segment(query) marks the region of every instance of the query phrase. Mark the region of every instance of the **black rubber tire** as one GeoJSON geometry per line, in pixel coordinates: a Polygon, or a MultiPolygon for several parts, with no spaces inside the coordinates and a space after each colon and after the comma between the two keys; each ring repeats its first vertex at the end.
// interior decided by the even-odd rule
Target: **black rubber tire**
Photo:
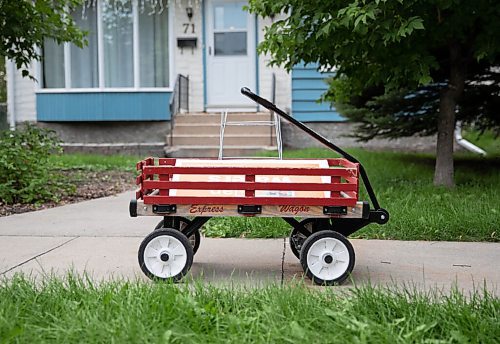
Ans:
{"type": "MultiPolygon", "coordinates": [[[[291,233],[289,239],[290,248],[293,254],[300,260],[300,254],[301,248],[303,244],[307,238],[301,232],[295,228],[293,228],[291,233]],[[299,241],[299,244],[297,248],[297,241],[299,241]],[[295,241],[293,238],[295,235],[295,241]]],[[[305,227],[309,230],[310,234],[311,234],[320,230],[319,228],[313,229],[313,223],[319,219],[316,218],[309,218],[302,220],[299,224],[305,227]]],[[[332,229],[331,225],[332,224],[328,223],[329,228],[322,228],[323,230],[328,229],[332,229]]]]}
{"type": "MultiPolygon", "coordinates": [[[[192,246],[194,255],[197,252],[201,242],[201,235],[199,230],[196,230],[188,239],[192,246]]],[[[190,220],[184,217],[178,216],[179,220],[181,224],[181,228],[180,229],[182,233],[183,229],[191,224],[190,220]]],[[[163,228],[164,222],[163,218],[156,226],[155,229],[156,230],[163,228]]]]}
{"type": "MultiPolygon", "coordinates": [[[[295,228],[293,228],[289,237],[289,242],[290,248],[292,252],[297,258],[298,259],[300,259],[300,250],[303,245],[304,242],[307,238],[300,232],[295,228]],[[298,248],[295,241],[301,241],[298,248]],[[295,237],[297,239],[292,239],[295,237]]],[[[306,229],[310,230],[311,235],[312,233],[312,225],[315,220],[314,218],[310,218],[300,221],[300,225],[304,226],[306,229]]]]}
{"type": "Polygon", "coordinates": [[[183,233],[177,230],[173,229],[159,229],[154,231],[147,236],[145,238],[140,245],[138,253],[138,257],[139,265],[144,274],[149,278],[153,280],[159,280],[177,282],[181,280],[188,272],[192,266],[194,255],[192,247],[187,238],[183,233]],[[180,241],[184,248],[186,253],[186,262],[181,272],[174,276],[166,278],[161,277],[156,275],[148,269],[146,265],[144,260],[144,256],[145,250],[149,242],[159,236],[170,236],[180,241]]]}
{"type": "Polygon", "coordinates": [[[355,262],[355,254],[352,245],[346,237],[339,233],[332,230],[323,230],[314,233],[305,240],[301,250],[300,261],[305,274],[317,285],[333,285],[340,284],[348,278],[354,268],[355,262]],[[314,243],[325,238],[332,238],[337,240],[344,244],[348,252],[349,261],[345,270],[339,277],[332,279],[325,280],[313,274],[309,268],[307,260],[308,252],[314,243]]]}

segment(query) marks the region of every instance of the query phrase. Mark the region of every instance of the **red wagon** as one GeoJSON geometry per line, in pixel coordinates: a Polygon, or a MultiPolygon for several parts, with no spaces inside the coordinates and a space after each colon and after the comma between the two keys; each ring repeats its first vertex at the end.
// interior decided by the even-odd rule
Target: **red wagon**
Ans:
{"type": "Polygon", "coordinates": [[[300,261],[305,273],[316,283],[330,285],[344,281],[353,270],[355,259],[353,247],[346,237],[370,223],[385,224],[389,218],[388,212],[380,207],[363,166],[354,158],[312,130],[288,115],[271,103],[244,88],[242,93],[295,125],[344,157],[333,159],[288,159],[284,160],[240,159],[200,159],[148,158],[138,163],[136,168],[141,172],[136,181],[140,187],[130,205],[130,216],[163,216],[153,232],[146,237],[140,246],[138,256],[142,271],[150,278],[178,281],[189,271],[195,254],[200,244],[200,229],[211,217],[232,216],[261,217],[280,217],[292,226],[290,237],[290,249],[300,261]],[[359,178],[363,181],[372,204],[358,200],[359,178]]]}

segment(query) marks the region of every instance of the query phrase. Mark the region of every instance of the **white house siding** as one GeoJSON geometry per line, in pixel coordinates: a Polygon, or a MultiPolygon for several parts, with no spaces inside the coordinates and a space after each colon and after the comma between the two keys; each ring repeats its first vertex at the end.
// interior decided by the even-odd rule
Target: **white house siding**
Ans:
{"type": "MultiPolygon", "coordinates": [[[[34,81],[26,77],[22,77],[21,71],[15,69],[14,75],[10,74],[9,63],[8,61],[7,64],[8,78],[14,77],[13,78],[14,107],[9,106],[9,112],[8,117],[10,122],[11,110],[15,112],[16,123],[28,121],[36,121],[36,106],[35,85],[34,81]]],[[[35,68],[31,67],[31,71],[32,75],[36,75],[35,68]]]]}
{"type": "Polygon", "coordinates": [[[182,0],[180,3],[172,2],[173,18],[173,36],[174,77],[178,74],[182,74],[189,77],[189,106],[190,112],[199,112],[204,110],[203,63],[203,47],[202,34],[203,30],[202,11],[202,2],[187,0],[182,0]],[[189,48],[182,49],[177,47],[177,38],[192,38],[197,37],[197,47],[193,49],[189,48]],[[186,13],[186,9],[190,3],[193,9],[193,17],[189,20],[186,13]],[[183,24],[189,24],[188,29],[188,33],[184,33],[185,27],[183,24]],[[194,24],[195,32],[193,35],[192,30],[191,24],[194,24]]]}
{"type": "MultiPolygon", "coordinates": [[[[284,70],[284,68],[274,67],[269,67],[270,55],[259,55],[259,92],[262,97],[267,98],[271,98],[272,78],[272,74],[275,73],[276,79],[276,105],[280,108],[287,111],[291,108],[291,75],[284,70]]],[[[271,18],[264,18],[266,19],[259,18],[257,23],[258,37],[258,43],[262,42],[264,39],[264,27],[272,24],[271,18]]],[[[276,16],[274,20],[280,19],[276,16]]]]}

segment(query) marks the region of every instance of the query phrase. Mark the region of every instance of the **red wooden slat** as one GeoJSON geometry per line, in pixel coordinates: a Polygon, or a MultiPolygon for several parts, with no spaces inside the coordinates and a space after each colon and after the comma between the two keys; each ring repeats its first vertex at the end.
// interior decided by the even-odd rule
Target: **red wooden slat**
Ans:
{"type": "Polygon", "coordinates": [[[245,182],[201,182],[183,181],[179,182],[175,181],[143,181],[143,188],[154,189],[175,189],[208,190],[265,190],[288,191],[357,191],[357,185],[345,183],[277,183],[245,182]]]}
{"type": "MultiPolygon", "coordinates": [[[[341,177],[336,176],[332,176],[331,179],[331,184],[339,184],[343,186],[347,185],[349,184],[342,185],[344,184],[340,184],[341,182],[341,177]]],[[[340,197],[340,192],[336,190],[330,193],[330,196],[331,198],[340,197]]],[[[343,187],[342,190],[345,190],[343,187]]]]}
{"type": "Polygon", "coordinates": [[[344,192],[345,194],[346,195],[351,198],[356,198],[357,200],[358,195],[357,190],[355,191],[348,191],[344,192]]]}
{"type": "MultiPolygon", "coordinates": [[[[160,182],[169,182],[170,178],[170,175],[168,174],[160,174],[159,176],[160,182]]],[[[160,196],[169,196],[169,189],[160,188],[159,191],[160,196]]],[[[143,187],[147,187],[145,186],[143,185],[143,187]]]]}
{"type": "Polygon", "coordinates": [[[159,165],[169,165],[174,166],[176,162],[176,159],[174,158],[160,158],[159,161],[159,165]]]}
{"type": "Polygon", "coordinates": [[[356,184],[357,186],[358,182],[358,178],[352,177],[344,177],[344,179],[345,179],[347,183],[354,184],[356,184]]]}
{"type": "Polygon", "coordinates": [[[235,167],[181,167],[157,166],[149,167],[143,167],[143,173],[148,174],[201,174],[224,175],[287,175],[310,176],[330,176],[351,177],[352,175],[349,170],[340,168],[336,169],[303,168],[267,168],[263,167],[259,168],[235,167]]]}
{"type": "Polygon", "coordinates": [[[337,159],[327,159],[329,166],[339,166],[349,168],[355,168],[357,169],[359,164],[351,162],[346,159],[339,158],[337,159]]]}
{"type": "Polygon", "coordinates": [[[143,198],[143,194],[142,189],[140,189],[136,191],[136,199],[141,199],[143,198]]]}
{"type": "Polygon", "coordinates": [[[150,157],[149,157],[145,159],[140,161],[136,164],[136,168],[137,170],[141,170],[146,166],[150,166],[154,165],[154,158],[150,157]]]}
{"type": "Polygon", "coordinates": [[[148,196],[144,195],[144,204],[200,204],[215,205],[226,204],[249,205],[292,205],[315,206],[356,206],[357,198],[306,198],[300,197],[290,198],[281,197],[277,198],[269,197],[193,197],[171,196],[148,196]]]}
{"type": "Polygon", "coordinates": [[[255,195],[255,190],[256,190],[254,186],[255,184],[255,175],[246,175],[245,178],[245,182],[247,183],[243,183],[249,188],[245,188],[245,196],[248,197],[254,197],[255,195]]]}

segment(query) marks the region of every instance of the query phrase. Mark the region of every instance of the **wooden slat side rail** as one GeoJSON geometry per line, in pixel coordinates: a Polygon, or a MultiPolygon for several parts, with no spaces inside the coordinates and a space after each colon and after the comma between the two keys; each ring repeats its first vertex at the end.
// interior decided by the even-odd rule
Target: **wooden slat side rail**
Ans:
{"type": "Polygon", "coordinates": [[[327,161],[330,167],[338,166],[347,168],[351,168],[358,169],[358,166],[359,164],[351,162],[345,159],[341,158],[336,158],[338,159],[327,159],[327,161]]]}
{"type": "MultiPolygon", "coordinates": [[[[199,204],[282,205],[339,206],[353,206],[358,201],[358,187],[359,164],[350,162],[345,159],[326,159],[330,168],[293,167],[287,166],[260,167],[250,166],[246,167],[238,166],[210,166],[209,161],[215,159],[199,159],[202,166],[175,166],[178,159],[166,158],[148,158],[139,162],[136,166],[143,172],[136,179],[136,183],[142,187],[136,192],[136,199],[143,199],[145,204],[199,204]],[[283,182],[280,177],[316,177],[315,182],[300,182],[300,178],[292,182],[283,182]],[[328,192],[329,197],[323,197],[313,192],[328,192]],[[212,195],[205,193],[197,193],[196,190],[210,190],[212,195]],[[216,176],[224,181],[211,181],[211,176],[216,176]],[[285,192],[277,197],[274,191],[285,192]],[[203,160],[207,160],[207,166],[203,166],[203,160]],[[181,190],[189,190],[183,194],[181,190]],[[306,192],[311,192],[309,198],[306,192]],[[208,176],[200,179],[201,175],[208,176]],[[256,191],[260,192],[256,198],[256,191]],[[272,176],[277,176],[276,180],[272,176]]],[[[308,159],[296,159],[302,161],[308,159]]]]}
{"type": "Polygon", "coordinates": [[[136,169],[138,170],[142,170],[144,166],[153,166],[155,161],[156,160],[152,157],[149,157],[145,159],[140,161],[136,164],[136,169]]]}
{"type": "Polygon", "coordinates": [[[151,196],[144,196],[144,204],[176,204],[180,205],[191,204],[204,204],[213,205],[224,204],[247,205],[253,205],[257,204],[262,205],[277,205],[330,206],[355,206],[357,202],[357,198],[348,198],[344,197],[332,198],[315,198],[293,197],[203,197],[165,196],[153,195],[151,196]]]}
{"type": "Polygon", "coordinates": [[[158,161],[159,161],[159,165],[167,165],[174,166],[176,162],[176,159],[174,158],[159,158],[158,161]]]}
{"type": "Polygon", "coordinates": [[[182,181],[178,182],[174,181],[143,181],[143,187],[147,189],[177,189],[200,190],[258,190],[281,191],[334,191],[338,192],[343,191],[357,191],[357,185],[348,183],[285,183],[241,182],[200,182],[182,181]]]}
{"type": "Polygon", "coordinates": [[[189,174],[194,175],[198,174],[203,175],[276,175],[311,176],[335,176],[347,178],[356,176],[358,172],[354,169],[334,168],[329,169],[321,168],[291,168],[287,167],[283,168],[250,167],[193,167],[157,166],[151,167],[146,165],[143,169],[143,174],[149,175],[156,174],[189,174]]]}

